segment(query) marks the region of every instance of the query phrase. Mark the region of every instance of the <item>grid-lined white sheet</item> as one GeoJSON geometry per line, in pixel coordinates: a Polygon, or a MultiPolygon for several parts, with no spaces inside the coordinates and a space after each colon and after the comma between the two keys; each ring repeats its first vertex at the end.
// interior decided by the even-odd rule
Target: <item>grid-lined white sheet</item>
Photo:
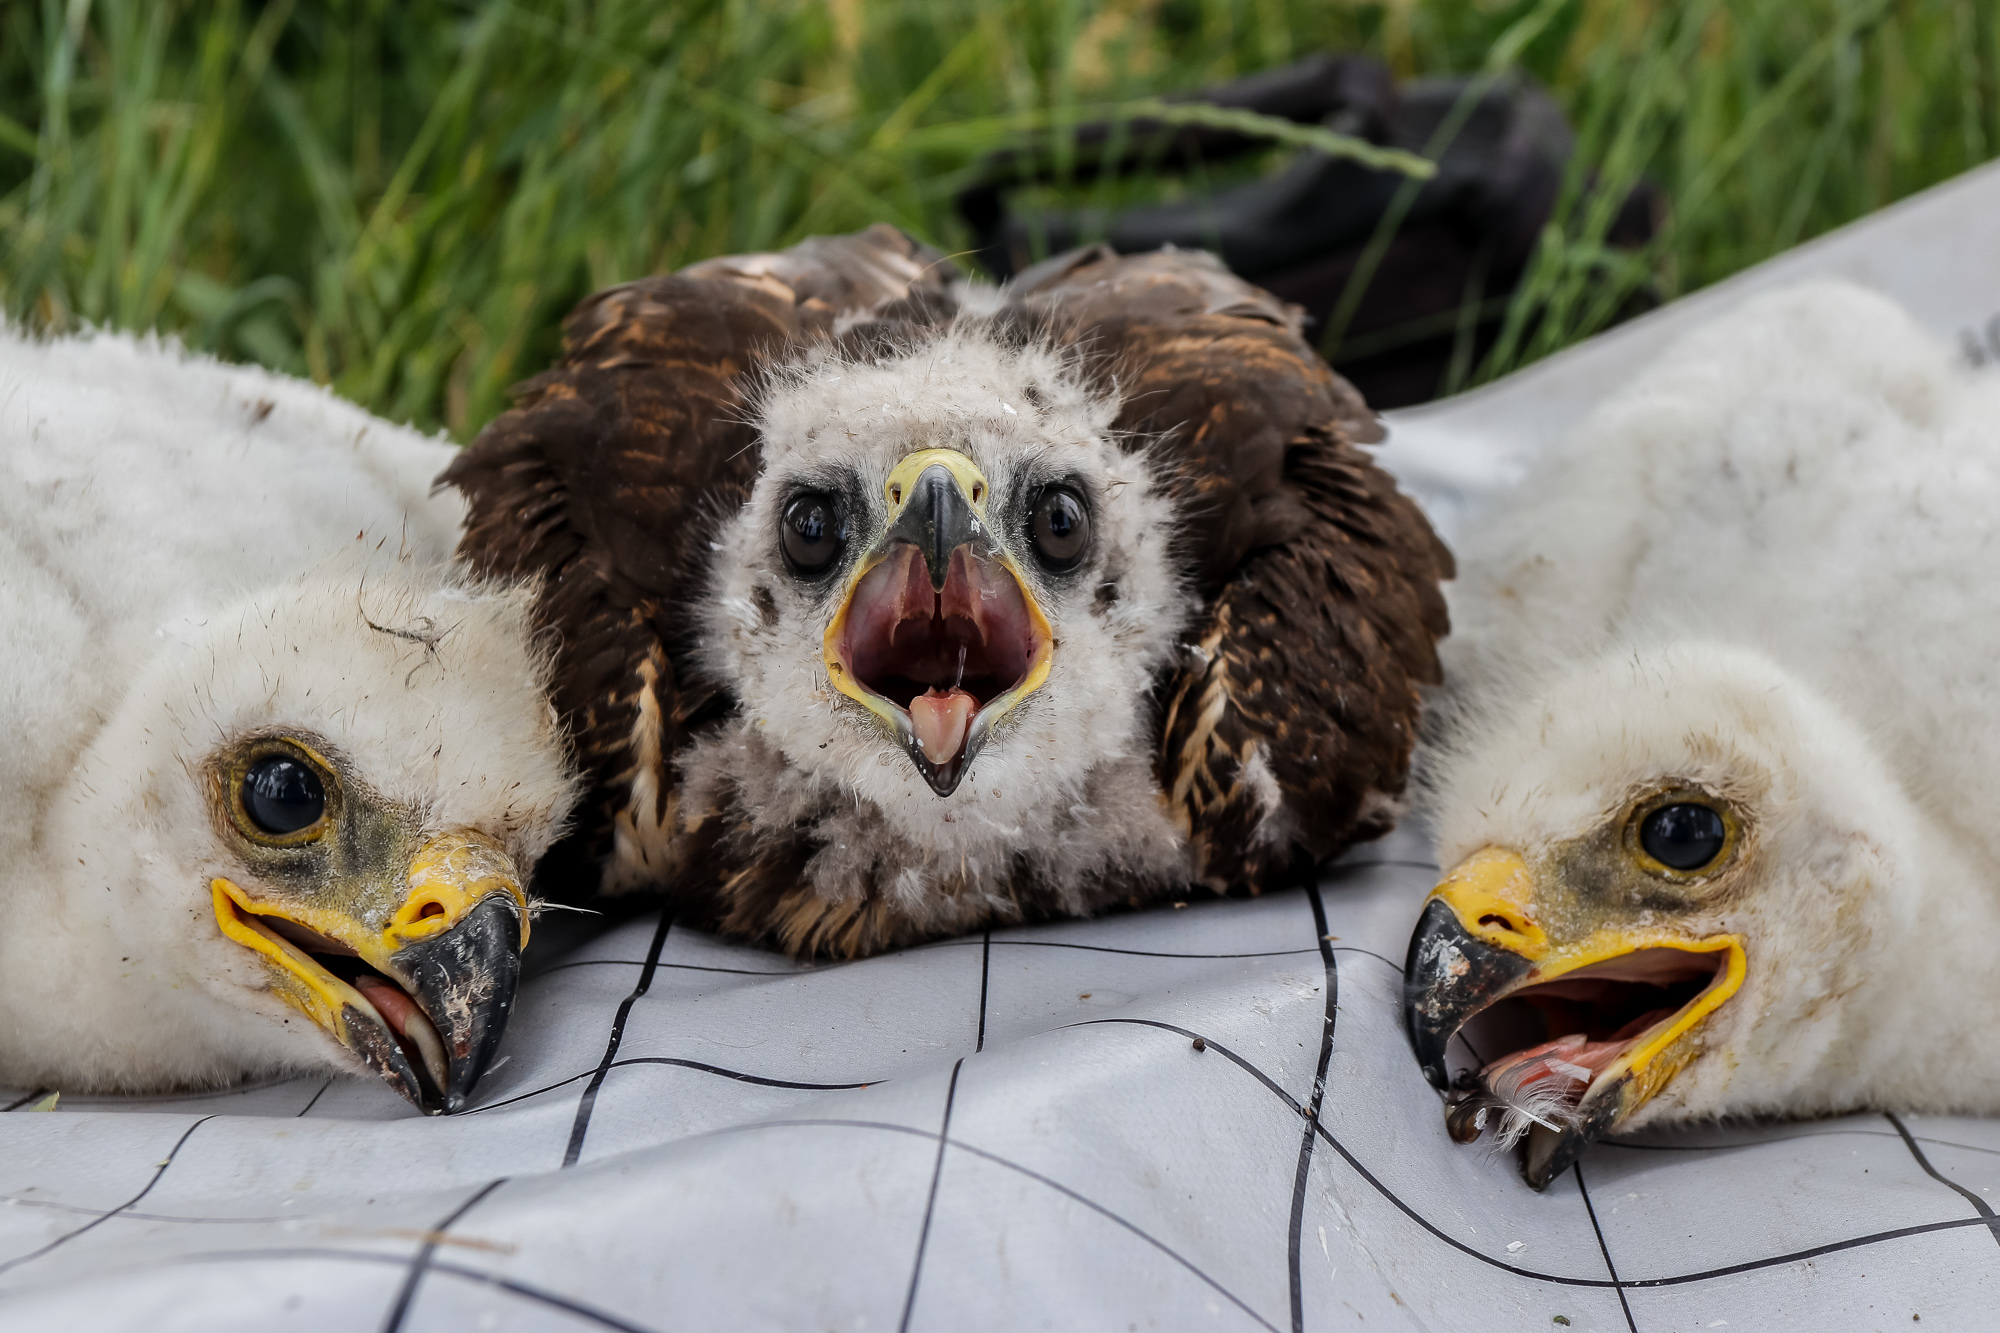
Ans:
{"type": "MultiPolygon", "coordinates": [[[[1331,867],[1315,888],[953,940],[859,963],[806,967],[645,916],[537,963],[474,1112],[424,1120],[378,1083],[303,1081],[167,1100],[62,1098],[56,1114],[31,1114],[38,1089],[1,1095],[0,1328],[289,1329],[1492,1329],[1575,1330],[1989,1328],[2000,1300],[2000,1121],[1872,1116],[1599,1144],[1543,1195],[1522,1185],[1509,1159],[1453,1144],[1396,1022],[1400,964],[1419,901],[1436,875],[1419,829],[1407,828],[1331,867]]],[[[1383,455],[1450,530],[1652,348],[1753,290],[1819,271],[1843,272],[1888,290],[1977,358],[2000,358],[2000,255],[1986,222],[2000,210],[2000,173],[1975,174],[1474,395],[1398,416],[1383,455]]]]}

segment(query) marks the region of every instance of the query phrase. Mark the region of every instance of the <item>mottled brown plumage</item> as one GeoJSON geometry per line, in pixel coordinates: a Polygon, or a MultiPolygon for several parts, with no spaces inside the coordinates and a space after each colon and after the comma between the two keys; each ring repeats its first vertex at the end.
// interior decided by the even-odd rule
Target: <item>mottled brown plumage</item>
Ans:
{"type": "MultiPolygon", "coordinates": [[[[1181,874],[1138,873],[1116,855],[1063,883],[1026,843],[1072,836],[1057,809],[1000,868],[941,864],[916,907],[881,868],[833,889],[813,877],[834,850],[814,815],[773,816],[736,774],[689,779],[690,755],[745,732],[738,693],[697,642],[713,618],[716,540],[746,505],[767,462],[755,415],[769,368],[830,342],[859,364],[894,355],[959,321],[964,288],[941,257],[880,226],[850,237],[816,238],[781,254],[718,259],[592,296],[566,322],[565,354],[444,475],[471,503],[463,555],[493,573],[541,575],[543,620],[560,638],[556,702],[597,785],[594,813],[570,841],[569,873],[611,891],[659,887],[700,921],[797,952],[857,956],[939,933],[1178,893],[1194,882],[1222,892],[1259,891],[1390,825],[1406,775],[1422,686],[1439,678],[1433,644],[1447,629],[1439,584],[1451,562],[1418,511],[1356,444],[1380,437],[1369,411],[1299,337],[1296,313],[1190,251],[1122,258],[1100,248],[1062,257],[1025,274],[976,320],[997,342],[1067,347],[1084,382],[1117,401],[1113,435],[1135,460],[1164,471],[1175,518],[1172,544],[1194,602],[1172,665],[1133,686],[1149,695],[1156,805],[1185,843],[1181,874]]],[[[753,582],[743,615],[768,627],[780,618],[767,585],[753,582]]],[[[1121,586],[1110,571],[1085,614],[1105,620],[1121,586]]]]}
{"type": "Polygon", "coordinates": [[[1356,444],[1381,440],[1381,427],[1351,386],[1330,371],[1301,338],[1299,312],[1184,250],[1125,257],[1098,245],[1025,271],[1010,289],[1011,304],[1040,316],[1059,337],[1080,347],[1123,406],[1114,427],[1137,441],[1160,440],[1178,464],[1188,555],[1204,605],[1185,668],[1166,683],[1157,776],[1191,848],[1196,878],[1216,891],[1258,888],[1389,830],[1407,774],[1421,686],[1440,681],[1434,644],[1449,628],[1439,581],[1453,576],[1452,559],[1416,506],[1356,444]],[[1260,817],[1246,785],[1245,763],[1260,742],[1289,816],[1282,843],[1256,837],[1260,817]]]}
{"type": "MultiPolygon", "coordinates": [[[[439,479],[464,493],[470,510],[459,554],[476,568],[501,576],[542,578],[541,613],[558,640],[555,699],[594,791],[580,829],[547,861],[551,878],[594,881],[621,822],[664,884],[684,863],[682,839],[639,837],[641,829],[672,826],[676,784],[672,761],[689,734],[727,711],[727,693],[688,670],[691,623],[685,607],[701,591],[711,520],[741,505],[760,466],[756,438],[745,413],[745,396],[763,365],[808,339],[830,337],[840,314],[880,308],[879,328],[894,327],[900,302],[922,323],[949,302],[939,257],[880,225],[854,238],[815,238],[780,254],[729,256],[605,290],[584,300],[564,322],[564,355],[555,367],[515,387],[516,407],[497,418],[439,479]]],[[[605,884],[613,890],[646,886],[642,881],[605,884]]]]}

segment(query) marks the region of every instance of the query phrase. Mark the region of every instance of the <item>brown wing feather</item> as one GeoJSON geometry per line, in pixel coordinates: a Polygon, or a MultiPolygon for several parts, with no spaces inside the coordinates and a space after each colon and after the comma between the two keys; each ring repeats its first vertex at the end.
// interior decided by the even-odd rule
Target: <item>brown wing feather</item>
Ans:
{"type": "Polygon", "coordinates": [[[1205,253],[1168,251],[1128,258],[1095,246],[1025,272],[1010,295],[1013,307],[1078,348],[1094,375],[1116,387],[1124,406],[1114,427],[1163,451],[1175,467],[1188,527],[1184,551],[1205,604],[1185,666],[1164,684],[1157,775],[1176,819],[1189,839],[1197,879],[1218,890],[1256,890],[1386,830],[1407,777],[1423,685],[1441,679],[1435,644],[1449,629],[1439,582],[1452,576],[1452,559],[1418,509],[1356,443],[1381,439],[1380,427],[1355,391],[1327,368],[1299,334],[1299,312],[1231,275],[1205,253]]]}
{"type": "Polygon", "coordinates": [[[950,272],[941,257],[891,227],[877,226],[851,236],[814,238],[781,253],[723,257],[600,292],[581,303],[564,322],[565,355],[554,368],[516,388],[516,406],[492,422],[439,479],[463,492],[470,511],[459,554],[483,573],[542,579],[539,619],[558,639],[555,699],[595,793],[577,834],[551,859],[551,875],[587,892],[615,839],[624,854],[605,887],[661,882],[691,849],[672,840],[677,778],[672,763],[691,733],[717,719],[728,704],[719,687],[689,671],[689,602],[701,590],[711,524],[741,506],[760,467],[756,439],[745,419],[745,396],[761,367],[808,339],[832,335],[837,319],[900,304],[903,318],[942,318],[950,272]]]}

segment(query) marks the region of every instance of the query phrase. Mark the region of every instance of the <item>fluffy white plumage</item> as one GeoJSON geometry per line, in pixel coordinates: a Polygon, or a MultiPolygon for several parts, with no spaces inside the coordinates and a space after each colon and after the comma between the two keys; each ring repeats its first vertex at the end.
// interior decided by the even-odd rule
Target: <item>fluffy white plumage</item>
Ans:
{"type": "Polygon", "coordinates": [[[215,754],[245,736],[271,731],[312,736],[336,757],[349,799],[411,822],[410,837],[444,827],[482,830],[528,867],[556,833],[574,795],[527,626],[527,593],[459,582],[447,566],[460,515],[456,498],[428,493],[451,449],[376,419],[310,384],[185,354],[169,344],[111,335],[43,342],[0,328],[0,742],[0,1082],[18,1086],[137,1088],[214,1083],[290,1067],[362,1068],[360,1061],[277,997],[260,956],[221,935],[210,880],[227,875],[254,896],[279,893],[234,851],[209,778],[215,754]],[[428,644],[370,627],[415,630],[428,644]]]}
{"type": "Polygon", "coordinates": [[[1699,937],[1734,931],[1746,941],[1743,988],[1697,1030],[1692,1061],[1630,1117],[1630,1124],[1725,1114],[1811,1114],[1861,1108],[2000,1110],[2000,1060],[1987,1034],[2000,983],[2000,597],[2000,380],[1973,375],[1890,301],[1846,285],[1816,284],[1757,299],[1690,337],[1603,406],[1461,544],[1441,748],[1429,761],[1435,829],[1446,866],[1486,846],[1517,852],[1538,884],[1561,883],[1592,919],[1699,937]],[[1618,834],[1646,793],[1675,787],[1713,795],[1742,821],[1733,862],[1707,880],[1671,888],[1681,906],[1666,908],[1618,850],[1618,834]]]}

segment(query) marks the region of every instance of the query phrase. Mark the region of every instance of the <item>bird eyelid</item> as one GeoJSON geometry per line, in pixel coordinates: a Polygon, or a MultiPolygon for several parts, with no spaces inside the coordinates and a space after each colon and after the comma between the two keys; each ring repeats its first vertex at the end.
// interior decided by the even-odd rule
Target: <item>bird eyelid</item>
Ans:
{"type": "Polygon", "coordinates": [[[1736,862],[1745,840],[1745,826],[1733,803],[1698,785],[1683,783],[1661,785],[1628,802],[1623,827],[1622,842],[1627,856],[1650,876],[1677,884],[1698,885],[1718,878],[1736,862]],[[1655,815],[1674,806],[1702,807],[1719,817],[1722,830],[1721,844],[1711,857],[1696,866],[1676,868],[1650,853],[1644,844],[1646,822],[1655,815]]]}
{"type": "Polygon", "coordinates": [[[220,802],[235,833],[262,847],[289,848],[312,844],[320,840],[337,819],[341,796],[341,787],[335,763],[312,744],[291,733],[274,732],[258,734],[241,743],[216,770],[220,802]],[[318,778],[326,799],[323,811],[313,823],[293,832],[276,833],[258,826],[244,803],[245,784],[252,768],[261,761],[273,757],[287,758],[306,764],[318,778]]]}
{"type": "Polygon", "coordinates": [[[1083,566],[1092,548],[1093,506],[1088,488],[1080,478],[1069,478],[1046,482],[1033,491],[1021,519],[1028,544],[1045,573],[1062,576],[1083,566]]]}

